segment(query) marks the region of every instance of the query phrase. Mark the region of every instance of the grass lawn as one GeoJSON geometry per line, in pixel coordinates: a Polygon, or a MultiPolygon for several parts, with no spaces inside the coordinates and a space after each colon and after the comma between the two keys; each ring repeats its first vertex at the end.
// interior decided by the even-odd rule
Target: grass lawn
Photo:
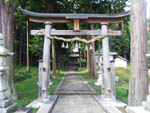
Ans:
{"type": "MultiPolygon", "coordinates": [[[[129,66],[126,70],[126,68],[116,68],[116,76],[120,77],[119,78],[119,82],[117,82],[116,87],[116,94],[117,98],[126,103],[128,102],[128,96],[129,80],[130,71],[129,66]]],[[[93,76],[87,72],[87,70],[83,71],[80,72],[80,73],[84,79],[88,81],[88,84],[92,86],[92,88],[94,88],[97,92],[97,94],[101,94],[101,87],[99,86],[95,86],[95,83],[97,79],[95,78],[93,78],[93,76]]],[[[150,69],[149,71],[149,80],[148,78],[150,84],[150,69]]]]}
{"type": "MultiPolygon", "coordinates": [[[[129,84],[128,86],[129,78],[129,67],[128,69],[120,68],[116,68],[116,76],[120,77],[119,78],[119,81],[116,86],[117,90],[116,92],[117,98],[121,100],[126,103],[127,103],[128,95],[128,88],[129,84]]],[[[96,78],[92,78],[94,77],[86,71],[83,71],[80,73],[85,80],[87,80],[89,85],[97,91],[97,94],[101,94],[101,86],[95,86],[95,82],[98,80],[96,78]]]]}
{"type": "MultiPolygon", "coordinates": [[[[31,72],[26,72],[26,67],[15,67],[15,85],[18,98],[18,100],[16,102],[18,107],[23,107],[27,105],[31,102],[38,97],[38,88],[37,84],[38,80],[38,67],[31,67],[31,72]]],[[[53,94],[54,91],[63,77],[64,73],[65,72],[61,70],[59,75],[54,79],[50,80],[54,83],[51,86],[50,94],[53,94]]]]}
{"type": "Polygon", "coordinates": [[[130,71],[128,67],[127,69],[125,68],[116,68],[116,76],[120,77],[119,78],[119,82],[117,82],[116,87],[116,94],[117,98],[126,103],[128,102],[128,95],[129,81],[129,77],[130,73],[129,75],[130,71]]]}

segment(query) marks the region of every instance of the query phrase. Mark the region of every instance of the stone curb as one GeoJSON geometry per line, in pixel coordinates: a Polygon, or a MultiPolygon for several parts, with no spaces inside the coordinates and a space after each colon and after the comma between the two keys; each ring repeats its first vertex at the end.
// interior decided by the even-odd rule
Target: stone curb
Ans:
{"type": "Polygon", "coordinates": [[[45,102],[47,103],[44,103],[36,113],[51,113],[52,112],[55,105],[59,97],[58,96],[54,99],[56,100],[45,102]]]}
{"type": "Polygon", "coordinates": [[[127,107],[126,109],[127,113],[150,113],[150,112],[145,110],[142,106],[135,106],[131,107],[127,107]]]}
{"type": "Polygon", "coordinates": [[[115,100],[117,101],[107,100],[100,100],[102,99],[98,96],[93,96],[93,97],[95,100],[102,108],[106,113],[123,113],[116,107],[120,107],[118,106],[123,107],[127,106],[127,105],[120,101],[115,100]],[[114,104],[115,103],[117,104],[114,104]]]}

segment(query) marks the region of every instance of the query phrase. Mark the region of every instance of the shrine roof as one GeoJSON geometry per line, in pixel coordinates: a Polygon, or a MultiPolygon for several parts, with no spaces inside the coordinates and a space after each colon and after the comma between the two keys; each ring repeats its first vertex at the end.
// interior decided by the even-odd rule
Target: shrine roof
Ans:
{"type": "Polygon", "coordinates": [[[29,11],[22,9],[20,9],[25,15],[33,17],[48,18],[58,18],[73,19],[90,19],[88,18],[96,19],[100,19],[105,18],[109,19],[118,18],[122,18],[130,15],[130,11],[122,12],[124,13],[112,14],[77,14],[63,13],[38,13],[29,11]]]}

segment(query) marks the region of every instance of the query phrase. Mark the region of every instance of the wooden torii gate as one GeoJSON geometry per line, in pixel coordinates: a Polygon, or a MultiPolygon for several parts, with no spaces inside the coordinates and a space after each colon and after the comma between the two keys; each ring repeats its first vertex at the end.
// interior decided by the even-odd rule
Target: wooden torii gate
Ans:
{"type": "MultiPolygon", "coordinates": [[[[37,13],[29,11],[22,9],[20,9],[24,14],[28,16],[30,21],[39,23],[43,23],[45,24],[45,28],[44,33],[48,36],[56,36],[63,35],[68,36],[87,35],[87,36],[94,35],[94,36],[98,35],[98,36],[107,34],[108,33],[112,33],[117,36],[119,36],[121,35],[121,31],[114,30],[110,30],[108,29],[108,25],[111,24],[121,23],[125,17],[130,15],[130,12],[126,12],[118,14],[68,14],[48,13],[37,13]],[[74,23],[74,30],[56,30],[51,28],[52,24],[56,24],[54,23],[74,23]],[[80,30],[80,23],[101,24],[101,30],[80,30]]],[[[103,85],[103,91],[104,97],[113,98],[115,98],[115,91],[113,90],[115,86],[113,86],[111,85],[115,83],[114,79],[112,79],[110,72],[109,52],[109,44],[108,37],[106,37],[102,40],[103,54],[103,64],[104,68],[103,78],[104,76],[103,85]]],[[[42,91],[41,98],[44,99],[48,98],[49,83],[50,75],[50,49],[51,41],[45,36],[44,40],[43,57],[42,76],[41,81],[42,86],[41,87],[42,91]]],[[[31,30],[31,35],[36,35],[34,34],[43,35],[40,32],[38,33],[39,30],[31,30]]]]}

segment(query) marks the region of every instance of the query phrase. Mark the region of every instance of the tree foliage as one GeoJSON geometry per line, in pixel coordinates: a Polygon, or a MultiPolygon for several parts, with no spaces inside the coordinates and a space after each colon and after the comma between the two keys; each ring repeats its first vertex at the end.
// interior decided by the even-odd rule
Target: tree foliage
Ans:
{"type": "Polygon", "coordinates": [[[43,38],[39,36],[35,36],[30,40],[29,49],[30,47],[30,52],[31,50],[33,55],[34,54],[36,56],[40,56],[38,57],[42,58],[43,50],[43,38]]]}

